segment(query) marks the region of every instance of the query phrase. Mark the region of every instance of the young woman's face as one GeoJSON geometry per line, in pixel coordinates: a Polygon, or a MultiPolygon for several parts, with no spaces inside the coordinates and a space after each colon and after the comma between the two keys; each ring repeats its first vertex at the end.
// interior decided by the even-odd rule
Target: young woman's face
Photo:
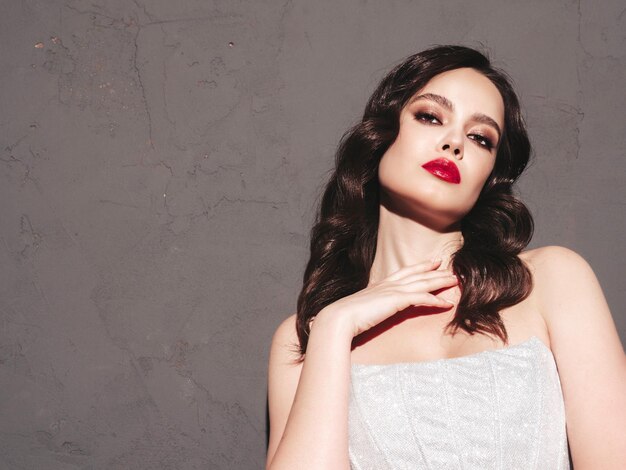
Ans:
{"type": "Polygon", "coordinates": [[[494,166],[501,133],[504,128],[504,103],[499,91],[491,81],[479,72],[470,68],[462,68],[441,73],[432,79],[410,99],[401,112],[398,136],[383,156],[379,166],[379,182],[389,204],[406,215],[440,227],[447,227],[460,220],[474,205],[486,180],[494,166]]]}

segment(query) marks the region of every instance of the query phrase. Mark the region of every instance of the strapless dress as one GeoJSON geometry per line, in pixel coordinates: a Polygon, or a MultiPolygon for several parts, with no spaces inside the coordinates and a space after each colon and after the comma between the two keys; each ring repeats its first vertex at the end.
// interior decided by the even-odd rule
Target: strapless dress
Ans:
{"type": "Polygon", "coordinates": [[[460,357],[423,362],[377,365],[352,363],[349,414],[349,453],[352,470],[420,469],[433,470],[453,469],[472,470],[566,470],[570,468],[563,396],[556,364],[551,351],[537,336],[518,344],[460,357]]]}

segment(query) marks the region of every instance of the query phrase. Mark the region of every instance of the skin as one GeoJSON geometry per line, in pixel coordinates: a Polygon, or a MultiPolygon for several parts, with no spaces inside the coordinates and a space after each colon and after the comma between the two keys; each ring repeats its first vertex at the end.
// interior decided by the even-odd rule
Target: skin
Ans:
{"type": "MultiPolygon", "coordinates": [[[[399,136],[381,160],[379,175],[382,190],[378,244],[367,288],[339,300],[322,310],[313,321],[305,360],[299,364],[292,345],[297,344],[294,315],[286,319],[276,330],[271,346],[268,381],[268,399],[271,425],[267,459],[267,469],[349,469],[348,448],[348,411],[351,363],[415,362],[462,356],[507,346],[485,335],[447,334],[442,329],[454,315],[459,295],[456,279],[448,268],[451,254],[463,243],[458,223],[472,207],[495,162],[496,148],[487,149],[477,142],[477,135],[488,136],[496,145],[498,134],[493,127],[474,119],[477,112],[489,117],[502,129],[504,105],[498,91],[488,79],[472,69],[458,69],[435,76],[417,95],[430,93],[447,98],[454,106],[453,111],[424,98],[408,104],[401,112],[399,136]],[[452,185],[423,170],[420,165],[441,155],[455,161],[461,174],[461,184],[452,185]],[[422,115],[427,110],[435,119],[422,115]]],[[[626,358],[603,292],[589,264],[574,251],[555,245],[523,252],[519,256],[533,274],[534,288],[529,298],[500,312],[512,345],[536,336],[552,350],[559,372],[564,397],[569,445],[576,470],[620,468],[626,458],[626,358]]]]}

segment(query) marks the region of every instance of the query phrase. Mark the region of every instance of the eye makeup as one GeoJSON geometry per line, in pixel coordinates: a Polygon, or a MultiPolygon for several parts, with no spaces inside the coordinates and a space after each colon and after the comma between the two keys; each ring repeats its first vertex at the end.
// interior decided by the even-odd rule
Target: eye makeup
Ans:
{"type": "Polygon", "coordinates": [[[435,120],[441,123],[441,119],[439,117],[435,112],[425,111],[419,111],[414,113],[414,116],[417,121],[422,122],[426,122],[432,124],[436,124],[431,121],[435,120]]]}
{"type": "MultiPolygon", "coordinates": [[[[413,104],[420,101],[425,102],[435,103],[441,106],[449,112],[454,112],[455,108],[453,103],[445,97],[443,96],[431,93],[425,93],[414,97],[410,100],[409,105],[413,104]]],[[[502,133],[500,127],[494,119],[482,113],[477,112],[470,116],[470,120],[476,123],[487,125],[494,129],[498,136],[496,142],[498,141],[502,133]]]]}
{"type": "MultiPolygon", "coordinates": [[[[432,125],[437,125],[442,124],[442,119],[436,111],[426,108],[428,109],[419,109],[413,113],[415,120],[422,123],[432,125]]],[[[493,138],[484,133],[474,132],[467,135],[479,146],[490,151],[496,146],[493,138]]],[[[496,138],[495,142],[497,142],[496,138]]]]}
{"type": "Polygon", "coordinates": [[[488,150],[492,150],[494,147],[492,140],[488,137],[484,135],[475,133],[469,134],[469,136],[475,137],[471,140],[473,140],[476,142],[481,146],[488,150]]]}

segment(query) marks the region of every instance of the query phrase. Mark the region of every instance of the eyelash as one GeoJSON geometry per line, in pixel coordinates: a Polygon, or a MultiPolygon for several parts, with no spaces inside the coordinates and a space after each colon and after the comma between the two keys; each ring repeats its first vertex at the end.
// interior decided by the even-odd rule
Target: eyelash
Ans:
{"type": "MultiPolygon", "coordinates": [[[[483,148],[488,150],[492,150],[494,146],[492,140],[480,134],[470,134],[470,136],[474,136],[478,138],[472,139],[476,142],[483,148]]],[[[435,124],[431,121],[434,119],[439,121],[439,118],[433,114],[425,112],[419,112],[415,114],[416,120],[427,124],[435,124]]]]}

